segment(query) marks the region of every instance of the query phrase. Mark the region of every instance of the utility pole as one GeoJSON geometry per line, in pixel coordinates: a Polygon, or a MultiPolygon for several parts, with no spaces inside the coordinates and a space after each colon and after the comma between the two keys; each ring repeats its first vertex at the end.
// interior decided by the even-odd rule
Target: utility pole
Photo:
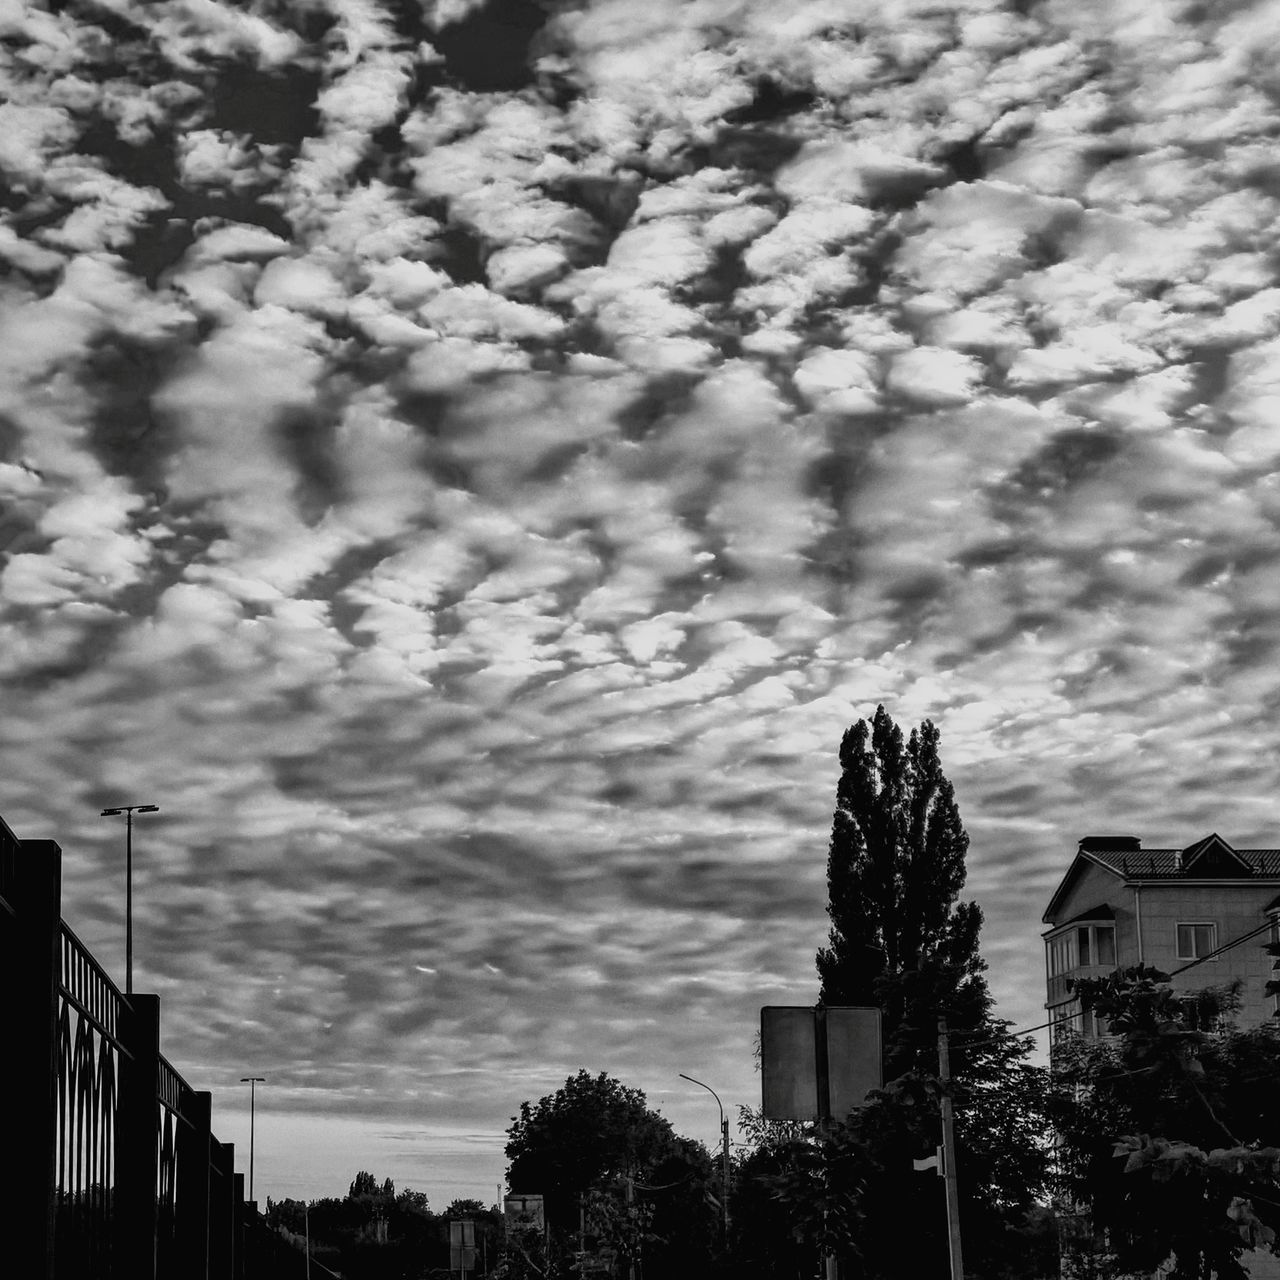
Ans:
{"type": "Polygon", "coordinates": [[[942,1087],[941,1105],[944,1176],[951,1280],[964,1280],[960,1230],[953,1106],[950,1089],[951,1083],[947,1021],[945,1017],[938,1019],[939,1080],[942,1087]]]}
{"type": "Polygon", "coordinates": [[[133,991],[133,918],[132,895],[132,824],[134,812],[143,813],[159,812],[159,806],[152,804],[141,804],[102,809],[100,816],[117,816],[123,812],[126,816],[126,995],[131,995],[133,991]]]}
{"type": "MultiPolygon", "coordinates": [[[[634,1180],[629,1168],[625,1181],[626,1203],[628,1207],[628,1227],[631,1228],[634,1224],[631,1219],[630,1210],[634,1200],[634,1180]]],[[[628,1250],[629,1272],[628,1270],[629,1280],[636,1280],[636,1264],[635,1255],[628,1250]]],[[[636,1237],[632,1242],[638,1250],[638,1233],[635,1233],[636,1237]]]]}

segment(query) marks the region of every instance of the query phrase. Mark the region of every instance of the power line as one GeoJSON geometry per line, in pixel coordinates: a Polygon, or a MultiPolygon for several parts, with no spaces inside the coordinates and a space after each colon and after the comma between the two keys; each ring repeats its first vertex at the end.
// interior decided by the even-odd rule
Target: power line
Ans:
{"type": "MultiPolygon", "coordinates": [[[[1276,927],[1274,921],[1270,920],[1174,970],[1168,975],[1170,979],[1210,960],[1215,959],[1226,952],[1276,927]]],[[[982,1047],[1007,1038],[1016,1038],[1071,1021],[1075,1015],[1071,1014],[1063,1017],[1055,1018],[1034,1026],[1017,1030],[1006,1030],[961,1043],[956,1047],[966,1049],[982,1047]]],[[[957,1031],[956,1035],[977,1034],[957,1031]]]]}
{"type": "Polygon", "coordinates": [[[1222,953],[1275,927],[1275,921],[1268,921],[1243,935],[1211,951],[1204,956],[1196,958],[1185,965],[1171,972],[1171,978],[1209,960],[1217,958],[1222,953]]]}

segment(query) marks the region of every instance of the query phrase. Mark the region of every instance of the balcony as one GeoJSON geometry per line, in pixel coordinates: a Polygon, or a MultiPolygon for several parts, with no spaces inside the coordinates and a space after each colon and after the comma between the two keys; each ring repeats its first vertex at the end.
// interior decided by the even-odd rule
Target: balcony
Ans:
{"type": "Polygon", "coordinates": [[[1080,965],[1048,979],[1046,1004],[1052,1006],[1067,1000],[1071,995],[1067,987],[1068,981],[1089,978],[1093,979],[1105,977],[1115,972],[1117,967],[1113,962],[1108,964],[1080,965]]]}

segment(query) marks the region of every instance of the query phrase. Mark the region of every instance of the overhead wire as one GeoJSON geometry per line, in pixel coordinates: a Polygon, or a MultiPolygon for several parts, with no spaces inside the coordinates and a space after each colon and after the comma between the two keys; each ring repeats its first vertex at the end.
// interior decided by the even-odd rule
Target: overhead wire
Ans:
{"type": "MultiPolygon", "coordinates": [[[[988,1033],[977,1040],[963,1040],[955,1044],[956,1049],[972,1049],[1027,1035],[1072,1021],[1074,1014],[1055,1018],[1031,1027],[1014,1030],[1004,1030],[994,1034],[988,1033]]],[[[1276,921],[1270,920],[1172,971],[1167,977],[1172,978],[1190,969],[1214,959],[1235,947],[1276,928],[1276,921]]],[[[956,1031],[954,1035],[961,1036],[977,1034],[977,1032],[956,1031]]]]}

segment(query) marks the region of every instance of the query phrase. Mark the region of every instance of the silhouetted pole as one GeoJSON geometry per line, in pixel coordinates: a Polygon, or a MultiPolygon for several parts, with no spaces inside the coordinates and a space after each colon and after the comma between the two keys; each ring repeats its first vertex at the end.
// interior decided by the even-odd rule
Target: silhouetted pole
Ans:
{"type": "Polygon", "coordinates": [[[951,1084],[947,1022],[945,1018],[939,1018],[938,1025],[939,1078],[943,1089],[941,1103],[944,1173],[951,1280],[963,1280],[963,1267],[960,1230],[953,1107],[950,1089],[951,1084]]]}
{"type": "MultiPolygon", "coordinates": [[[[630,1219],[630,1208],[634,1201],[634,1179],[629,1167],[625,1183],[626,1203],[628,1207],[628,1219],[630,1219]]],[[[628,1258],[629,1269],[628,1273],[629,1280],[636,1280],[636,1256],[628,1251],[628,1258]]],[[[638,1250],[639,1244],[638,1233],[634,1242],[638,1250]]]]}
{"type": "Polygon", "coordinates": [[[159,807],[153,804],[121,806],[102,810],[100,816],[117,816],[123,812],[126,816],[126,995],[131,995],[133,990],[133,922],[132,899],[132,821],[134,812],[144,813],[159,812],[159,807]]]}
{"type": "Polygon", "coordinates": [[[254,1161],[255,1127],[255,1097],[256,1083],[265,1082],[265,1078],[252,1076],[241,1078],[240,1083],[251,1083],[251,1114],[250,1147],[249,1194],[249,1201],[254,1203],[254,1161]]]}
{"type": "Polygon", "coordinates": [[[709,1091],[715,1099],[719,1108],[722,1142],[722,1218],[724,1237],[724,1247],[727,1252],[729,1246],[730,1218],[729,1200],[731,1167],[729,1125],[719,1096],[709,1085],[684,1073],[677,1073],[681,1077],[709,1091]]]}

